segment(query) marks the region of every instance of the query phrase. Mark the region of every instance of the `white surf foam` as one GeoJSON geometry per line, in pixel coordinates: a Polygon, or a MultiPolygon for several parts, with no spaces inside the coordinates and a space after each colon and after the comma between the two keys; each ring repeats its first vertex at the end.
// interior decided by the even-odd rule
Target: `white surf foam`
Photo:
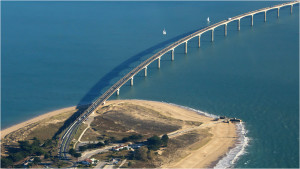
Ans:
{"type": "MultiPolygon", "coordinates": [[[[249,138],[245,135],[247,135],[247,131],[243,122],[239,122],[241,123],[236,123],[236,127],[238,138],[235,147],[234,147],[228,151],[224,157],[220,160],[218,162],[214,168],[233,168],[234,166],[234,165],[241,156],[246,153],[246,147],[247,147],[249,142],[249,138]]],[[[220,117],[215,115],[188,107],[183,106],[174,104],[172,103],[167,103],[176,106],[193,111],[197,112],[199,114],[214,118],[220,117]]]]}
{"type": "Polygon", "coordinates": [[[233,168],[234,166],[234,165],[241,156],[246,153],[246,147],[247,147],[249,143],[249,138],[245,135],[247,135],[247,131],[243,122],[239,123],[237,123],[237,129],[238,139],[236,144],[234,148],[233,148],[218,162],[214,168],[233,168]]]}

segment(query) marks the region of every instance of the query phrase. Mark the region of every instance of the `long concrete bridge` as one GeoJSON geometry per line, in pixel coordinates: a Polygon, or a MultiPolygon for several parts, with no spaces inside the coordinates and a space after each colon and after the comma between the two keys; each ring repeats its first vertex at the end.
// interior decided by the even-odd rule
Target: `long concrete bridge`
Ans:
{"type": "Polygon", "coordinates": [[[292,1],[294,2],[289,2],[249,12],[224,20],[209,26],[205,28],[195,32],[175,42],[163,49],[146,60],[132,70],[112,86],[108,90],[89,106],[89,108],[85,110],[86,111],[79,116],[66,130],[60,141],[61,145],[60,147],[59,154],[63,159],[67,159],[67,153],[69,149],[69,146],[74,134],[77,130],[81,123],[92,113],[100,106],[105,104],[106,99],[107,101],[115,92],[118,96],[120,93],[120,89],[126,82],[130,81],[130,85],[133,86],[134,76],[140,72],[140,71],[144,70],[144,76],[147,76],[147,68],[152,62],[157,61],[158,68],[160,68],[160,63],[161,57],[167,53],[171,52],[171,60],[174,60],[174,49],[180,45],[184,44],[184,50],[187,54],[188,47],[187,45],[188,41],[194,38],[198,38],[198,47],[200,47],[200,43],[201,35],[207,32],[211,32],[211,41],[214,41],[214,30],[220,26],[224,26],[224,36],[227,36],[227,24],[231,22],[237,22],[237,30],[240,31],[240,20],[246,17],[251,17],[251,26],[253,26],[253,16],[260,13],[264,13],[264,21],[267,22],[267,12],[271,10],[277,10],[277,17],[279,17],[279,12],[282,7],[290,6],[290,11],[292,14],[293,5],[299,3],[299,1],[292,1]]]}

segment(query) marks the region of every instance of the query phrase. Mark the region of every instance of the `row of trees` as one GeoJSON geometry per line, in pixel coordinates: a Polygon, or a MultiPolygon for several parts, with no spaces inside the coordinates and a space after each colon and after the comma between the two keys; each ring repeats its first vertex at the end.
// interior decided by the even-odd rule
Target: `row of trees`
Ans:
{"type": "Polygon", "coordinates": [[[128,142],[130,141],[135,142],[142,139],[144,137],[140,134],[134,134],[128,137],[124,137],[122,140],[123,143],[128,142]]]}
{"type": "Polygon", "coordinates": [[[96,143],[98,144],[89,144],[82,146],[79,147],[80,152],[81,151],[84,151],[88,149],[100,148],[104,146],[105,146],[105,144],[101,142],[96,143]]]}

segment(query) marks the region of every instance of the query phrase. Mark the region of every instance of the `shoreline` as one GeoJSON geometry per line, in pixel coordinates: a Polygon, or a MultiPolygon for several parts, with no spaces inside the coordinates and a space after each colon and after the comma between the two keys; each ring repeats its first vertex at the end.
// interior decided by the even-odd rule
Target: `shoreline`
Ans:
{"type": "MultiPolygon", "coordinates": [[[[180,160],[182,164],[180,164],[181,168],[185,166],[185,165],[189,166],[189,161],[199,157],[203,161],[196,166],[209,167],[223,166],[224,158],[227,163],[231,164],[232,161],[236,161],[238,157],[237,156],[241,155],[240,151],[235,155],[233,159],[230,158],[230,160],[228,163],[228,155],[230,155],[230,151],[232,151],[240,145],[238,143],[241,137],[238,130],[237,124],[234,124],[234,129],[231,129],[231,133],[236,132],[233,134],[237,137],[233,137],[232,141],[228,141],[222,151],[215,149],[208,155],[213,155],[206,163],[206,157],[203,157],[203,153],[201,152],[202,147],[198,149],[201,151],[189,152],[191,154],[185,157],[180,160]],[[202,158],[198,155],[202,154],[202,158]]],[[[7,135],[11,133],[29,125],[37,122],[65,112],[74,111],[78,110],[77,106],[72,106],[70,107],[64,108],[49,112],[38,116],[18,124],[12,126],[1,131],[1,140],[7,135]]],[[[191,108],[166,102],[146,100],[128,99],[130,100],[112,100],[107,102],[115,102],[130,101],[140,103],[138,102],[144,103],[142,102],[148,103],[153,106],[157,105],[161,105],[167,107],[175,109],[183,109],[190,112],[194,112],[196,114],[205,118],[209,118],[211,119],[219,116],[211,114],[198,110],[191,108]]],[[[216,143],[220,143],[220,140],[215,141],[215,143],[210,143],[213,141],[209,141],[204,147],[204,151],[210,150],[216,143]],[[205,147],[210,144],[213,144],[207,147],[205,147]]],[[[220,132],[225,125],[221,123],[217,130],[212,132],[220,132]]],[[[79,107],[86,106],[87,105],[83,105],[79,107]]],[[[215,140],[219,138],[214,137],[215,140]]],[[[171,164],[177,166],[177,164],[171,164]]]]}
{"type": "Polygon", "coordinates": [[[78,107],[83,107],[87,105],[83,105],[79,106],[73,106],[59,109],[42,114],[25,121],[11,126],[0,131],[1,139],[2,139],[7,135],[11,133],[29,125],[45,119],[65,112],[78,110],[78,107]]]}

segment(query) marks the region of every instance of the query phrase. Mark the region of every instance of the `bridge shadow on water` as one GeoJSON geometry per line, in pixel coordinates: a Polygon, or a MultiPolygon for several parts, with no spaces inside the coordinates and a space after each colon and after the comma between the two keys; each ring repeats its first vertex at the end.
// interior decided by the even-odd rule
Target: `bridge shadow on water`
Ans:
{"type": "Polygon", "coordinates": [[[105,92],[104,90],[113,85],[113,80],[118,78],[120,79],[124,75],[124,71],[128,69],[132,69],[134,68],[130,65],[139,61],[145,56],[148,55],[156,53],[157,50],[162,49],[168,45],[182,38],[199,30],[205,28],[204,27],[188,32],[187,32],[167,40],[157,44],[157,45],[151,47],[135,55],[126,60],[119,65],[114,68],[97,82],[84,96],[79,102],[76,107],[77,111],[68,119],[55,135],[54,137],[57,138],[76,118],[80,116],[80,114],[84,112],[84,110],[88,108],[92,101],[99,97],[101,94],[105,92]]]}

